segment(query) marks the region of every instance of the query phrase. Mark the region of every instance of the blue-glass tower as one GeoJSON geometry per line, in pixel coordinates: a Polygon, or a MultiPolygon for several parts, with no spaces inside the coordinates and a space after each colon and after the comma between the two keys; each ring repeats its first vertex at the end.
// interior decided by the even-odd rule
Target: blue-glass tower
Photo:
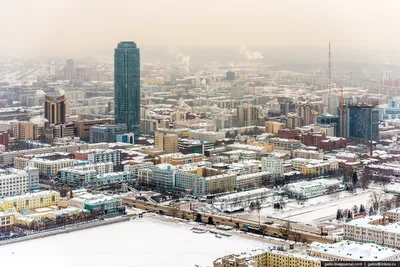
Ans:
{"type": "Polygon", "coordinates": [[[135,42],[120,42],[114,52],[114,100],[115,122],[117,124],[126,124],[128,132],[133,132],[136,140],[140,133],[140,52],[135,42]]]}

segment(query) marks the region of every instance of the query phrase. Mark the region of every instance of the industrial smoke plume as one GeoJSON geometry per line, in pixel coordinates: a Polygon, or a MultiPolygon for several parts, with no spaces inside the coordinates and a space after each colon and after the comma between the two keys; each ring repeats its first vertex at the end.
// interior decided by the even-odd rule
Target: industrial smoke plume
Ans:
{"type": "Polygon", "coordinates": [[[245,56],[248,60],[263,60],[264,58],[263,54],[261,52],[257,52],[249,51],[245,45],[241,45],[240,48],[240,54],[245,56]]]}

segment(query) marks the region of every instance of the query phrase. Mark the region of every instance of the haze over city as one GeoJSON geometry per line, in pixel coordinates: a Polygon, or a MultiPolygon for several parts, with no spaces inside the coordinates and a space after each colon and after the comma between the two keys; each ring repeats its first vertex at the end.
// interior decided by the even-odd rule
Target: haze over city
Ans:
{"type": "Polygon", "coordinates": [[[397,32],[400,1],[245,0],[113,0],[0,0],[0,265],[8,267],[83,267],[138,266],[189,267],[299,267],[349,266],[375,266],[373,262],[390,266],[400,266],[400,38],[397,32]]]}
{"type": "Polygon", "coordinates": [[[220,46],[239,49],[241,44],[273,54],[278,53],[280,58],[285,58],[285,54],[290,54],[296,61],[305,52],[308,57],[322,55],[329,40],[336,46],[336,61],[366,61],[375,60],[379,63],[391,63],[399,58],[400,37],[395,33],[400,5],[398,1],[327,1],[266,1],[262,0],[240,1],[215,1],[211,0],[199,1],[170,0],[130,1],[62,0],[58,1],[44,0],[22,0],[18,1],[2,1],[2,7],[0,11],[0,31],[1,37],[0,50],[16,56],[51,56],[75,57],[102,54],[107,54],[117,41],[134,39],[144,48],[177,45],[185,47],[199,46],[206,47],[220,46]]]}

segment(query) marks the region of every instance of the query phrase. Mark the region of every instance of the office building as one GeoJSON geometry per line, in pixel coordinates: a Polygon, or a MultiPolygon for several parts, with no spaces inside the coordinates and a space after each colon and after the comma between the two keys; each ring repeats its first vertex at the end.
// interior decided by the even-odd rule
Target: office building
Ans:
{"type": "Polygon", "coordinates": [[[379,110],[367,105],[358,105],[356,106],[349,106],[346,108],[345,115],[347,121],[348,121],[345,135],[349,138],[357,139],[364,141],[375,140],[378,138],[379,118],[379,110]]]}
{"type": "Polygon", "coordinates": [[[102,216],[107,215],[118,214],[124,212],[125,208],[122,204],[122,200],[120,196],[116,195],[111,196],[107,195],[99,194],[92,194],[87,192],[86,189],[73,190],[73,195],[74,197],[70,199],[70,204],[75,207],[88,210],[95,216],[102,216]]]}
{"type": "Polygon", "coordinates": [[[229,71],[227,72],[226,73],[226,79],[229,81],[235,80],[235,72],[229,71]]]}
{"type": "Polygon", "coordinates": [[[74,60],[72,59],[68,59],[66,60],[65,71],[65,80],[67,80],[71,82],[72,82],[73,78],[74,66],[74,60]]]}
{"type": "Polygon", "coordinates": [[[89,141],[90,137],[90,127],[97,125],[109,124],[113,124],[114,123],[114,119],[97,119],[95,120],[84,120],[75,122],[76,136],[80,138],[81,140],[85,141],[89,141]]]}
{"type": "Polygon", "coordinates": [[[126,133],[127,129],[126,125],[124,124],[107,124],[103,125],[97,125],[90,127],[90,143],[99,143],[103,142],[110,143],[116,142],[117,136],[118,135],[126,133]]]}
{"type": "MultiPolygon", "coordinates": [[[[325,113],[317,117],[316,125],[320,126],[321,127],[334,127],[334,135],[328,135],[330,136],[334,136],[339,137],[340,135],[340,117],[338,116],[327,113],[325,113]]],[[[334,108],[337,109],[337,106],[334,108]]]]}
{"type": "Polygon", "coordinates": [[[45,98],[45,118],[47,121],[47,125],[50,124],[62,124],[66,123],[66,110],[67,100],[64,95],[56,98],[52,96],[46,95],[45,98]]]}
{"type": "Polygon", "coordinates": [[[138,138],[140,133],[140,53],[135,42],[120,42],[114,52],[114,97],[115,119],[115,123],[120,124],[126,124],[128,132],[132,132],[135,134],[135,138],[138,138]]]}
{"type": "Polygon", "coordinates": [[[171,153],[177,152],[179,151],[178,142],[178,135],[176,134],[166,134],[158,132],[155,132],[155,148],[166,151],[166,152],[171,153]]]}

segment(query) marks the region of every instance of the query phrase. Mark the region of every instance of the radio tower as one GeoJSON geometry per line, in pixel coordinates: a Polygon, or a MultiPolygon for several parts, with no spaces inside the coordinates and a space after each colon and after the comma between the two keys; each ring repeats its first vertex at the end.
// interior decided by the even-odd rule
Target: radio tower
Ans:
{"type": "Polygon", "coordinates": [[[331,95],[331,44],[329,41],[329,52],[328,69],[328,114],[330,111],[330,103],[329,99],[331,95]]]}

